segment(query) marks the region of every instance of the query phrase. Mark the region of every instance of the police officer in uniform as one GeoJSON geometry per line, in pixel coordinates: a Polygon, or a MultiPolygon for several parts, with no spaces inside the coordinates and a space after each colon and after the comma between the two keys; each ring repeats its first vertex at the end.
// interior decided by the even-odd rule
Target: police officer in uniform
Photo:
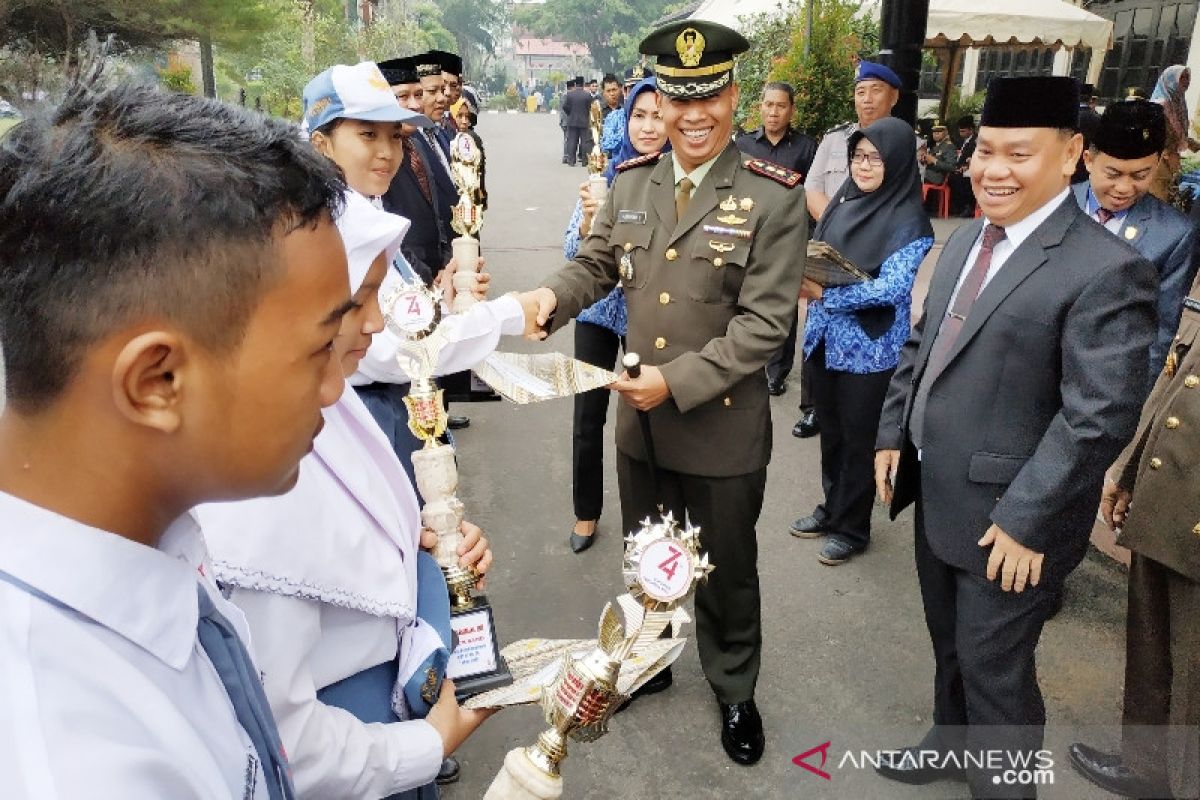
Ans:
{"type": "Polygon", "coordinates": [[[1193,666],[1200,660],[1200,471],[1195,467],[1200,443],[1200,306],[1200,283],[1194,283],[1183,303],[1182,318],[1165,365],[1142,412],[1137,435],[1116,462],[1105,485],[1101,506],[1106,523],[1119,533],[1118,543],[1132,550],[1129,578],[1122,748],[1120,754],[1109,754],[1080,743],[1068,748],[1071,762],[1084,776],[1111,793],[1133,797],[1200,797],[1200,743],[1196,732],[1200,723],[1200,685],[1193,666]]]}
{"type": "MultiPolygon", "coordinates": [[[[771,163],[742,156],[730,139],[739,89],[732,81],[733,57],[749,48],[741,34],[715,23],[687,19],[658,29],[641,42],[641,52],[658,57],[656,71],[672,154],[637,158],[623,164],[604,206],[575,259],[523,298],[529,332],[537,338],[555,331],[622,281],[628,305],[627,350],[642,354],[640,377],[623,376],[611,386],[622,395],[617,418],[617,469],[624,527],[629,531],[662,506],[702,528],[701,541],[717,568],[696,593],[697,640],[701,663],[722,711],[721,742],[736,764],[754,764],[763,754],[764,736],[754,697],[761,650],[760,602],[755,525],[760,514],[771,447],[771,423],[764,365],[786,338],[802,278],[793,261],[805,244],[807,224],[800,174],[771,163]],[[648,413],[657,469],[651,465],[635,410],[648,413]]],[[[668,672],[654,688],[670,685],[668,672]]]]}

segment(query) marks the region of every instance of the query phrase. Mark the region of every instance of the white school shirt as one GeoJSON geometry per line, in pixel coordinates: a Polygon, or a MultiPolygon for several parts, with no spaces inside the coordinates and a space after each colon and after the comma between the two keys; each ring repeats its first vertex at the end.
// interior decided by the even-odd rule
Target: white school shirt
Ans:
{"type": "Polygon", "coordinates": [[[416,620],[416,556],[421,525],[417,495],[386,437],[355,392],[347,388],[337,403],[323,411],[325,424],[310,453],[300,462],[298,483],[285,495],[201,506],[194,510],[209,539],[218,580],[234,587],[230,599],[244,611],[254,636],[256,661],[262,671],[264,688],[292,767],[294,784],[299,798],[380,798],[424,785],[434,780],[444,757],[442,736],[424,719],[367,725],[345,710],[319,702],[317,691],[399,656],[401,675],[409,675],[440,642],[430,626],[416,620]]]}
{"type": "MultiPolygon", "coordinates": [[[[0,794],[6,800],[73,800],[81,797],[118,800],[267,799],[262,763],[239,722],[222,682],[196,637],[198,570],[204,570],[205,546],[194,519],[187,514],[172,524],[155,549],[78,522],[4,493],[0,493],[0,612],[0,794]]],[[[207,579],[198,580],[245,641],[247,628],[240,612],[218,594],[207,579]]]]}
{"type": "MultiPolygon", "coordinates": [[[[516,297],[506,295],[496,299],[475,304],[462,314],[446,314],[439,325],[448,343],[439,355],[435,374],[446,375],[473,368],[495,350],[501,335],[520,336],[524,331],[524,312],[516,297]]],[[[349,381],[351,385],[359,386],[375,382],[399,384],[411,382],[411,378],[397,363],[396,356],[403,340],[389,328],[385,327],[383,331],[375,335],[367,352],[349,381]]],[[[389,268],[380,290],[380,297],[386,297],[390,289],[400,282],[399,274],[389,268]]]]}

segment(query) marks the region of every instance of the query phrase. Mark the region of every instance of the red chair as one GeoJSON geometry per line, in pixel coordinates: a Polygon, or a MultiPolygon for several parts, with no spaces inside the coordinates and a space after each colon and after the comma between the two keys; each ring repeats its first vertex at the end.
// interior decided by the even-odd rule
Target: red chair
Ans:
{"type": "Polygon", "coordinates": [[[929,194],[934,193],[938,195],[938,218],[945,218],[949,216],[950,194],[948,183],[940,185],[928,183],[923,183],[923,202],[927,200],[929,194]]]}

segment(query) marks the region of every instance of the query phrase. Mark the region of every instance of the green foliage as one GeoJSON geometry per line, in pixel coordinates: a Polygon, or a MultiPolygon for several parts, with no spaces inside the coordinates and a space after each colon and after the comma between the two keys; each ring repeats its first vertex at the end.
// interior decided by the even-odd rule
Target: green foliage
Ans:
{"type": "Polygon", "coordinates": [[[561,40],[582,42],[588,46],[594,66],[602,72],[620,72],[637,61],[636,45],[649,31],[652,23],[661,16],[669,4],[661,0],[547,0],[543,5],[531,5],[518,11],[515,21],[540,36],[552,36],[561,40]]]}
{"type": "Polygon", "coordinates": [[[196,88],[192,78],[192,71],[187,65],[181,64],[158,70],[160,81],[164,87],[173,91],[189,94],[196,94],[196,88]]]}
{"type": "MultiPolygon", "coordinates": [[[[972,94],[964,94],[961,87],[951,91],[944,122],[949,126],[953,126],[956,120],[968,114],[972,115],[977,119],[982,108],[985,94],[982,90],[972,94]]],[[[936,110],[932,112],[936,116],[936,110]]]]}
{"type": "Polygon", "coordinates": [[[853,119],[854,59],[875,55],[879,41],[878,24],[868,15],[859,15],[860,3],[849,0],[807,0],[814,3],[811,47],[805,56],[806,10],[800,0],[792,0],[777,17],[759,17],[749,29],[752,51],[742,58],[739,75],[742,94],[738,114],[747,129],[758,126],[758,106],[763,85],[771,81],[786,81],[796,88],[796,112],[794,123],[799,130],[818,137],[831,127],[853,119]]]}

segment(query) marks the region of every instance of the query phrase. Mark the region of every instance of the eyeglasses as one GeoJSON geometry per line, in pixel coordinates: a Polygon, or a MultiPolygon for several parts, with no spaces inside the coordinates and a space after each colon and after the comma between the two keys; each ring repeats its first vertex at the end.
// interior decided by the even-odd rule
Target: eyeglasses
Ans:
{"type": "Polygon", "coordinates": [[[883,159],[881,155],[877,153],[870,153],[856,150],[851,155],[851,163],[867,163],[873,167],[877,167],[883,165],[883,159]]]}

